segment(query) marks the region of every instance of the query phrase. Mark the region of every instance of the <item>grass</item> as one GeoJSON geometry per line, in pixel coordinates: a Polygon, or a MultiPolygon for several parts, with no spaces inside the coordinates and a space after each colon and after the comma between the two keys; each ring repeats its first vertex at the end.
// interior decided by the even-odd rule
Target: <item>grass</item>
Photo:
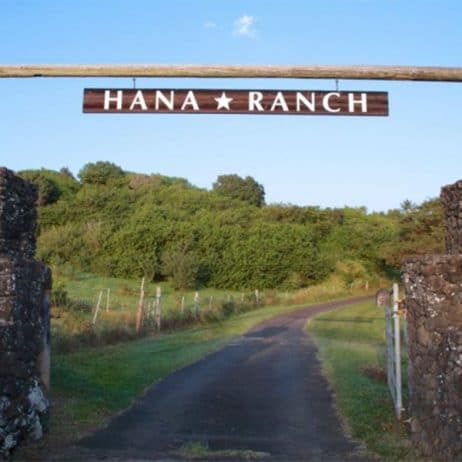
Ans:
{"type": "MultiPolygon", "coordinates": [[[[394,409],[386,381],[385,369],[386,365],[384,327],[384,316],[382,310],[376,307],[374,303],[366,302],[320,315],[310,322],[308,329],[313,335],[319,350],[325,373],[334,390],[338,409],[346,421],[346,425],[354,439],[363,441],[367,449],[388,460],[417,460],[417,455],[410,449],[407,425],[397,421],[394,414],[394,409]]],[[[406,364],[403,363],[403,379],[407,377],[406,364]]]]}
{"type": "MultiPolygon", "coordinates": [[[[96,306],[99,294],[102,290],[103,293],[101,307],[103,311],[106,307],[107,297],[109,288],[109,309],[114,310],[136,310],[139,299],[141,280],[134,280],[101,276],[79,272],[75,272],[69,275],[59,274],[59,279],[64,283],[66,291],[71,299],[84,301],[92,307],[96,306]]],[[[174,290],[169,282],[161,282],[153,283],[145,281],[144,289],[146,302],[155,300],[157,287],[161,287],[162,299],[162,305],[165,310],[179,309],[181,305],[181,300],[184,295],[186,309],[193,309],[195,290],[181,291],[174,290]]],[[[249,296],[251,291],[243,291],[223,290],[212,288],[204,288],[199,291],[201,308],[209,307],[211,297],[214,306],[231,297],[237,301],[244,295],[249,296]]]]}
{"type": "Polygon", "coordinates": [[[198,441],[192,441],[182,446],[175,454],[180,456],[189,460],[193,460],[197,459],[201,460],[214,459],[218,459],[222,460],[228,458],[242,460],[256,460],[266,458],[271,455],[267,453],[244,449],[238,450],[235,449],[231,450],[210,450],[206,442],[198,441]]]}

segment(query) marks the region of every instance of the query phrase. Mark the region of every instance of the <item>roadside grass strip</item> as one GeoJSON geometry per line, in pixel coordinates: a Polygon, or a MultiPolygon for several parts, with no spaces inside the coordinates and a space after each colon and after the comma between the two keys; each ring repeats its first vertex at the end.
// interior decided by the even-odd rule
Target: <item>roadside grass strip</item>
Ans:
{"type": "MultiPolygon", "coordinates": [[[[343,308],[320,315],[309,322],[308,329],[313,336],[323,363],[323,368],[335,394],[336,405],[352,438],[362,441],[367,449],[387,460],[419,460],[409,444],[407,424],[396,420],[392,400],[388,389],[386,375],[386,356],[383,311],[372,302],[368,301],[343,308]]],[[[402,361],[404,382],[403,386],[405,407],[407,399],[407,372],[404,351],[402,361]]]]}

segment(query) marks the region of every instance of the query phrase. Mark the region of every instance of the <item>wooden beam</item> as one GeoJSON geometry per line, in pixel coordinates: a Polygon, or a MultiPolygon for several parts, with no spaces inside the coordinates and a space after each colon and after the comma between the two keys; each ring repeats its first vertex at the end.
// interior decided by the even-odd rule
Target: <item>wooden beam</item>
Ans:
{"type": "Polygon", "coordinates": [[[161,65],[154,64],[150,65],[0,65],[0,78],[64,77],[128,77],[223,78],[248,78],[321,79],[364,80],[432,81],[449,82],[462,82],[462,67],[429,67],[407,66],[352,66],[302,65],[287,66],[270,65],[161,65]]]}

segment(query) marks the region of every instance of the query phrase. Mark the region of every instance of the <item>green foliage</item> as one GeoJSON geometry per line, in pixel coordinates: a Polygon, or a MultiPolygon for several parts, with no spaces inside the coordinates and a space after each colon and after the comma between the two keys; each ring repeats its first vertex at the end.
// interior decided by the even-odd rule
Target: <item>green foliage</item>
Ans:
{"type": "Polygon", "coordinates": [[[68,305],[69,301],[69,299],[68,294],[66,290],[65,285],[63,282],[57,282],[59,283],[54,283],[51,298],[51,305],[53,306],[57,306],[64,307],[68,305]]]}
{"type": "Polygon", "coordinates": [[[83,184],[103,185],[107,184],[111,181],[116,180],[123,178],[125,174],[123,170],[118,166],[113,163],[105,161],[99,161],[95,163],[87,163],[79,172],[78,176],[83,184]]]}
{"type": "Polygon", "coordinates": [[[315,206],[297,206],[281,204],[264,205],[264,189],[253,178],[234,175],[221,175],[210,191],[192,186],[186,179],[123,172],[121,168],[109,162],[98,162],[85,165],[80,172],[81,184],[66,169],[56,172],[47,170],[27,171],[28,177],[44,178],[43,184],[52,184],[52,195],[44,195],[46,205],[39,208],[38,256],[50,265],[70,265],[77,270],[103,275],[135,279],[144,276],[147,280],[159,282],[169,276],[178,288],[209,285],[215,287],[238,290],[275,288],[296,289],[310,286],[324,280],[336,270],[346,286],[351,286],[358,278],[369,280],[382,274],[391,274],[399,269],[400,260],[407,254],[438,251],[442,246],[442,211],[438,200],[428,201],[419,206],[409,203],[403,209],[382,213],[368,213],[365,208],[322,209],[315,206]],[[353,262],[361,267],[360,273],[348,267],[339,270],[338,262],[353,262]]]}
{"type": "Polygon", "coordinates": [[[37,192],[37,205],[41,206],[49,204],[57,201],[60,195],[60,191],[55,183],[40,172],[27,171],[23,171],[18,174],[24,179],[35,185],[37,192]]]}
{"type": "Polygon", "coordinates": [[[265,194],[264,187],[253,178],[249,176],[243,178],[235,174],[230,175],[224,175],[218,176],[217,180],[213,185],[213,190],[219,194],[235,199],[241,200],[258,207],[262,207],[265,202],[265,194]]]}
{"type": "Polygon", "coordinates": [[[403,202],[398,216],[399,230],[397,239],[388,242],[384,247],[383,252],[384,260],[390,265],[399,267],[404,260],[411,255],[436,254],[444,252],[444,231],[443,208],[439,198],[434,198],[426,201],[419,205],[414,204],[408,200],[403,202]]]}
{"type": "Polygon", "coordinates": [[[167,251],[163,254],[162,261],[163,273],[170,278],[174,288],[182,290],[194,288],[198,285],[199,270],[200,266],[195,256],[186,250],[178,250],[167,251]]]}
{"type": "Polygon", "coordinates": [[[38,195],[38,205],[41,206],[48,205],[54,203],[61,198],[68,198],[75,194],[79,188],[79,184],[70,171],[64,167],[58,172],[46,169],[34,170],[25,170],[18,172],[19,176],[32,183],[36,186],[38,195]]]}

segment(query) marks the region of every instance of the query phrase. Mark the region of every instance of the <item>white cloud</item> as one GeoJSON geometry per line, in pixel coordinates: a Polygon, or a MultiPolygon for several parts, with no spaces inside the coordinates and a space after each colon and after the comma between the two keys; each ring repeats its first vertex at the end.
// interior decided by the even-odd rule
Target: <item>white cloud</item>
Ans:
{"type": "Polygon", "coordinates": [[[255,25],[257,20],[253,16],[244,14],[234,22],[234,35],[244,37],[254,37],[256,34],[255,25]]]}
{"type": "Polygon", "coordinates": [[[204,24],[204,28],[209,29],[213,29],[217,27],[217,24],[215,22],[211,21],[206,21],[204,24]]]}

